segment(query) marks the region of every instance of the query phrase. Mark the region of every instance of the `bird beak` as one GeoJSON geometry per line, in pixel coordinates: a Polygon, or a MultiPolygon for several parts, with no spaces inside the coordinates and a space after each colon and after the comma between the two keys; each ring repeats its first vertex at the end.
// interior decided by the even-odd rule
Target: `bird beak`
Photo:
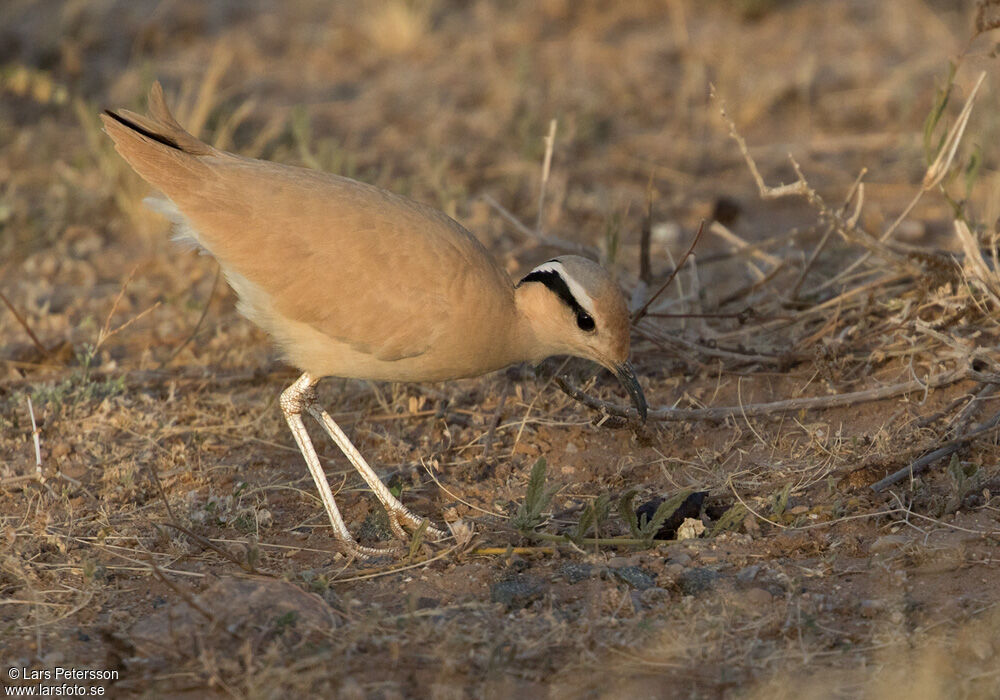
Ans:
{"type": "Polygon", "coordinates": [[[626,361],[615,365],[612,370],[632,399],[641,421],[645,424],[647,417],[647,403],[642,389],[637,379],[632,366],[630,362],[626,361]]]}

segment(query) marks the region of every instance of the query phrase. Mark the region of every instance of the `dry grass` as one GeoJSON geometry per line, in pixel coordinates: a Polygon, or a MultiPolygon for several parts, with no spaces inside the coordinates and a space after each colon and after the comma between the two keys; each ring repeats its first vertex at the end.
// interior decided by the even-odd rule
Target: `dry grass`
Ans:
{"type": "MultiPolygon", "coordinates": [[[[330,696],[769,697],[996,697],[997,519],[998,262],[997,73],[990,54],[996,3],[710,2],[472,4],[391,0],[362,5],[291,2],[264,9],[190,2],[105,5],[14,1],[0,17],[0,292],[9,303],[0,313],[0,645],[5,667],[85,666],[119,670],[118,695],[330,696]],[[710,219],[694,253],[634,328],[634,358],[655,411],[646,431],[617,430],[619,390],[591,368],[569,364],[569,374],[603,418],[557,390],[549,366],[442,385],[382,386],[328,379],[320,396],[381,472],[422,513],[475,528],[473,540],[367,568],[332,552],[321,508],[274,402],[294,374],[236,312],[212,261],[172,248],[161,221],[140,207],[145,188],[114,154],[94,118],[101,105],[138,105],[152,77],[163,79],[191,130],[241,153],[343,173],[440,206],[474,230],[513,274],[567,248],[594,250],[617,274],[638,310],[673,271],[702,219],[710,219]],[[621,542],[650,539],[618,501],[635,489],[637,504],[687,490],[705,491],[706,537],[637,548],[621,542]],[[555,493],[513,526],[539,455],[555,493]],[[43,479],[38,479],[29,398],[40,438],[43,479]],[[916,471],[905,469],[936,449],[944,456],[916,471]],[[898,471],[900,477],[876,493],[870,486],[898,471]],[[645,228],[650,258],[639,264],[645,228]]],[[[331,447],[321,454],[349,521],[371,539],[385,529],[349,466],[331,447]]]]}

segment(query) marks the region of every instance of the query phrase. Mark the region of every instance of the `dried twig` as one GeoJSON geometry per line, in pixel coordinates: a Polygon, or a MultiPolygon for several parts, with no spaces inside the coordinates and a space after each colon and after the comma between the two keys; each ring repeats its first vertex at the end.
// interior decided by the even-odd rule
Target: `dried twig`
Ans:
{"type": "Polygon", "coordinates": [[[924,471],[935,462],[958,451],[978,437],[997,428],[1000,424],[1000,411],[988,420],[960,437],[945,443],[939,448],[924,456],[905,467],[871,485],[871,489],[876,492],[880,492],[892,485],[908,477],[916,476],[924,471]]]}
{"type": "Polygon", "coordinates": [[[503,410],[510,391],[510,381],[505,382],[495,411],[487,433],[484,439],[484,447],[481,459],[482,462],[486,462],[490,455],[496,431],[502,416],[503,410]]]}
{"type": "Polygon", "coordinates": [[[131,271],[120,289],[105,320],[104,324],[99,332],[98,337],[92,352],[95,354],[107,340],[139,320],[160,306],[161,302],[157,301],[149,307],[135,316],[121,324],[112,330],[110,328],[111,320],[138,268],[137,264],[131,271]]]}
{"type": "Polygon", "coordinates": [[[483,194],[479,197],[496,211],[519,231],[524,237],[534,241],[539,244],[562,250],[571,253],[584,255],[595,259],[599,258],[599,251],[591,246],[557,237],[546,235],[540,235],[528,227],[492,197],[487,194],[483,194]]]}
{"type": "MultiPolygon", "coordinates": [[[[862,180],[867,172],[867,168],[862,168],[845,198],[840,210],[841,217],[845,214],[848,207],[856,195],[857,201],[854,213],[849,220],[852,226],[856,226],[864,203],[864,185],[862,180]]],[[[835,228],[832,224],[828,224],[820,241],[807,260],[790,294],[791,299],[797,299],[800,288],[819,255],[825,247],[834,232],[835,228]]]]}
{"type": "MultiPolygon", "coordinates": [[[[920,380],[916,380],[859,391],[822,397],[808,397],[766,403],[696,409],[664,408],[649,410],[648,420],[665,421],[687,421],[704,420],[718,422],[734,416],[768,416],[791,412],[841,407],[887,399],[915,392],[921,392],[953,384],[970,376],[969,371],[963,367],[920,380]]],[[[626,408],[590,396],[565,382],[562,378],[557,376],[554,381],[564,392],[584,405],[605,415],[634,421],[638,417],[634,408],[626,408]]]]}
{"type": "Polygon", "coordinates": [[[705,227],[705,221],[702,220],[696,233],[689,247],[666,280],[660,287],[633,315],[631,321],[632,325],[637,324],[646,314],[648,309],[651,305],[669,286],[692,253],[694,249],[701,237],[705,227]]]}
{"type": "Polygon", "coordinates": [[[210,549],[226,559],[236,564],[249,573],[261,575],[261,571],[256,570],[249,558],[245,563],[231,553],[185,527],[178,522],[160,481],[155,464],[151,461],[148,466],[152,480],[164,505],[170,520],[166,525],[186,535],[206,549],[210,549]]]}
{"type": "Polygon", "coordinates": [[[214,614],[207,610],[199,603],[194,598],[189,592],[168,579],[166,577],[156,563],[152,554],[146,551],[147,562],[154,577],[173,591],[186,603],[194,610],[200,614],[207,620],[212,623],[219,629],[225,632],[232,638],[237,638],[236,633],[223,624],[214,614]]]}
{"type": "Polygon", "coordinates": [[[646,209],[643,220],[640,236],[639,277],[644,284],[649,285],[652,280],[652,276],[650,255],[652,220],[653,188],[653,174],[651,172],[647,187],[646,209]]]}
{"type": "Polygon", "coordinates": [[[221,266],[216,263],[216,270],[209,296],[195,325],[191,332],[185,340],[175,348],[167,358],[160,363],[160,368],[164,367],[168,364],[192,341],[199,331],[206,317],[212,302],[220,276],[221,270],[221,266]]]}
{"type": "Polygon", "coordinates": [[[535,227],[535,231],[540,235],[542,231],[544,208],[547,185],[549,178],[557,126],[557,120],[553,118],[550,122],[548,135],[545,138],[545,152],[543,163],[537,214],[535,227]]]}
{"type": "Polygon", "coordinates": [[[0,291],[0,299],[5,305],[25,331],[29,337],[32,343],[36,348],[44,357],[48,356],[50,352],[40,341],[24,318],[17,310],[4,294],[0,291]]]}
{"type": "Polygon", "coordinates": [[[27,402],[32,428],[32,436],[34,445],[36,460],[36,476],[39,481],[43,483],[45,482],[42,465],[40,442],[40,430],[37,425],[32,403],[31,397],[27,396],[27,402]]]}
{"type": "Polygon", "coordinates": [[[857,226],[856,222],[846,221],[839,212],[832,210],[810,185],[805,177],[799,164],[790,153],[788,158],[798,178],[795,182],[774,187],[766,184],[750,152],[745,140],[738,131],[734,122],[728,115],[724,104],[712,86],[710,92],[711,97],[718,101],[720,114],[727,125],[730,137],[735,141],[759,190],[759,194],[762,199],[769,200],[792,196],[802,196],[816,209],[820,219],[829,222],[840,235],[849,240],[864,247],[870,252],[903,265],[908,265],[907,257],[893,246],[888,245],[857,226]]]}

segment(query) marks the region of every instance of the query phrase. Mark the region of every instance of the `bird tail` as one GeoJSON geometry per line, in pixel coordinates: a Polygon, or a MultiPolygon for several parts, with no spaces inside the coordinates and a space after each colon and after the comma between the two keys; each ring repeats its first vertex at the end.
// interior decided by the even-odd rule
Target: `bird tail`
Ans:
{"type": "Polygon", "coordinates": [[[176,121],[166,104],[161,84],[157,81],[152,85],[148,99],[149,117],[125,109],[117,111],[106,110],[102,116],[106,131],[121,151],[121,144],[139,137],[147,139],[191,155],[208,155],[213,153],[214,149],[188,132],[176,121]]]}
{"type": "Polygon", "coordinates": [[[105,131],[114,142],[116,150],[143,179],[161,190],[172,199],[182,195],[207,174],[208,168],[199,156],[220,155],[221,153],[188,132],[174,119],[166,104],[161,83],[155,82],[150,90],[148,104],[149,115],[145,116],[128,110],[106,111],[101,115],[105,131]]]}

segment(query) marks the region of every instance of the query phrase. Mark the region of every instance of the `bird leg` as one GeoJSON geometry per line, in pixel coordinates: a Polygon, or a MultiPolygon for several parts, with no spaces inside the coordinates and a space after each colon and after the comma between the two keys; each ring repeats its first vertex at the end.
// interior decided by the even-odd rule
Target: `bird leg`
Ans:
{"type": "MultiPolygon", "coordinates": [[[[410,510],[393,495],[334,420],[315,400],[315,387],[319,380],[305,373],[281,395],[281,406],[287,421],[308,464],[330,518],[336,536],[348,546],[356,551],[381,554],[387,551],[359,546],[348,531],[333,499],[332,493],[301,418],[303,410],[316,419],[360,474],[382,504],[388,515],[390,527],[395,535],[401,539],[408,540],[409,536],[403,526],[417,529],[425,520],[410,510]]],[[[444,531],[429,525],[426,531],[431,538],[439,539],[447,536],[444,531]]]]}
{"type": "MultiPolygon", "coordinates": [[[[408,540],[409,536],[402,527],[406,525],[413,529],[418,529],[425,519],[411,511],[392,494],[342,430],[327,412],[319,404],[313,403],[306,409],[324,428],[331,438],[358,471],[362,477],[375,494],[387,512],[392,530],[401,539],[408,540]]],[[[445,532],[427,523],[426,533],[433,539],[441,539],[447,536],[445,532]]]]}
{"type": "Polygon", "coordinates": [[[305,373],[281,394],[280,405],[285,418],[310,471],[328,515],[336,537],[350,553],[363,558],[391,553],[394,549],[373,548],[360,545],[350,533],[335,502],[333,494],[301,416],[303,409],[308,410],[315,402],[315,386],[317,381],[305,373]]]}

